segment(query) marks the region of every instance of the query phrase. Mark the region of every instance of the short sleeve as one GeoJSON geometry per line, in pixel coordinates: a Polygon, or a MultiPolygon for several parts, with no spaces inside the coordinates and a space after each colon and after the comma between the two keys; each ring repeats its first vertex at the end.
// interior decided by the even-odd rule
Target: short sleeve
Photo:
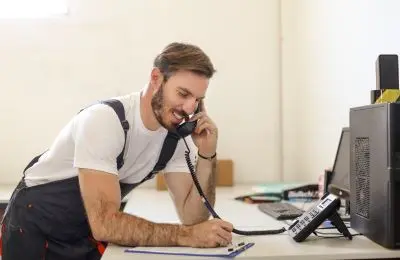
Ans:
{"type": "Polygon", "coordinates": [[[116,159],[121,152],[125,141],[124,132],[118,117],[114,110],[109,106],[101,104],[97,104],[83,110],[75,117],[73,129],[72,133],[75,144],[74,157],[74,167],[79,168],[85,168],[102,171],[114,174],[118,174],[117,163],[117,159],[116,159]]]}
{"type": "MultiPolygon", "coordinates": [[[[187,150],[187,148],[185,144],[183,139],[180,139],[177,145],[177,147],[173,156],[169,162],[167,164],[164,170],[164,172],[181,172],[190,173],[185,157],[185,154],[187,150]]],[[[191,163],[195,166],[196,166],[197,160],[197,152],[198,150],[191,137],[189,136],[185,138],[185,139],[190,149],[190,151],[189,156],[190,154],[191,163]]]]}

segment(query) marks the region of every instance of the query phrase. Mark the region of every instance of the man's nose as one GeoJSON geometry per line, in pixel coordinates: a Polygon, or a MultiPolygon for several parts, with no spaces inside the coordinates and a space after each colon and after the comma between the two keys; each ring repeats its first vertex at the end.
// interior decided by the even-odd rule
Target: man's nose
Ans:
{"type": "Polygon", "coordinates": [[[197,107],[198,103],[196,99],[193,99],[193,100],[186,102],[186,103],[183,108],[184,112],[188,115],[190,115],[194,113],[197,107]]]}

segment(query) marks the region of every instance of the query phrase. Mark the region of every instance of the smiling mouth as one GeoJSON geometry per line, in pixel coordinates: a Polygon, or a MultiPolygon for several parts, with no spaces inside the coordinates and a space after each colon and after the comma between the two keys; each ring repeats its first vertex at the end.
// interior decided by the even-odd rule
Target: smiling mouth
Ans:
{"type": "Polygon", "coordinates": [[[175,124],[181,124],[184,120],[185,122],[189,121],[190,118],[189,117],[186,113],[182,112],[180,113],[176,111],[174,111],[171,113],[175,116],[174,117],[176,120],[175,124]]]}
{"type": "Polygon", "coordinates": [[[176,119],[181,120],[184,118],[184,115],[178,113],[174,111],[173,114],[174,115],[176,119]]]}

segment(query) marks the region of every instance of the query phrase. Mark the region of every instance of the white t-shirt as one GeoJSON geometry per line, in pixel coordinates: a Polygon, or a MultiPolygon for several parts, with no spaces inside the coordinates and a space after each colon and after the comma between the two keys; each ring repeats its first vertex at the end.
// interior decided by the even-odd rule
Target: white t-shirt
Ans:
{"type": "MultiPolygon", "coordinates": [[[[78,168],[86,168],[103,171],[113,174],[118,175],[119,181],[125,183],[138,183],[152,171],[159,157],[167,130],[162,127],[155,131],[150,131],[144,125],[140,113],[140,100],[141,92],[135,92],[128,95],[114,98],[124,103],[125,115],[130,127],[127,136],[124,157],[124,165],[118,172],[117,165],[117,158],[123,148],[125,138],[123,129],[116,113],[112,108],[104,104],[95,104],[86,108],[75,116],[61,131],[49,149],[40,157],[39,161],[25,172],[25,178],[27,186],[32,186],[73,177],[78,175],[78,168]]],[[[174,154],[164,170],[166,172],[177,172],[190,173],[184,156],[186,149],[184,141],[180,139],[174,154]]],[[[185,139],[190,148],[191,161],[195,166],[196,160],[197,148],[194,144],[192,139],[189,135],[185,139]]]]}

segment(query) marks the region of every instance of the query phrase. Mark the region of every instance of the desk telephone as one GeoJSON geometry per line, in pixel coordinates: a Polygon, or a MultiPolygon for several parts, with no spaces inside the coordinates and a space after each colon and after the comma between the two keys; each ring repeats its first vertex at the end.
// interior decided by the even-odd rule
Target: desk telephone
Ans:
{"type": "Polygon", "coordinates": [[[346,237],[351,240],[352,236],[343,221],[340,217],[337,211],[340,206],[340,199],[336,196],[332,194],[326,193],[317,203],[302,215],[294,220],[290,226],[288,230],[289,235],[297,242],[303,241],[321,225],[323,221],[327,219],[346,237]]]}

